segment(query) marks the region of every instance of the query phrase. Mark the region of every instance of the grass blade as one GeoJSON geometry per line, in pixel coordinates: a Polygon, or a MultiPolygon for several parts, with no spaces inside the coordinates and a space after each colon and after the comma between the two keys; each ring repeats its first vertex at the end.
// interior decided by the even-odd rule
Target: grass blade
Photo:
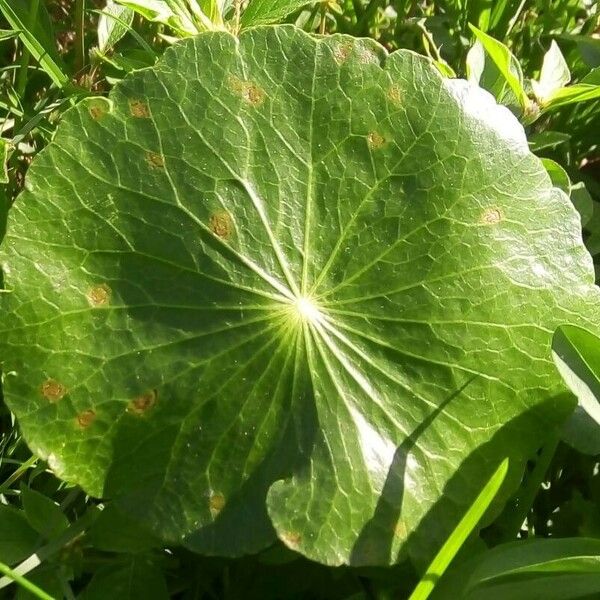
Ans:
{"type": "Polygon", "coordinates": [[[431,563],[408,600],[426,600],[434,588],[436,584],[451,562],[465,541],[475,528],[496,495],[506,476],[508,469],[509,459],[505,458],[488,481],[469,509],[445,542],[431,563]]]}
{"type": "Polygon", "coordinates": [[[0,563],[0,572],[6,575],[16,583],[29,592],[35,597],[41,600],[56,600],[40,588],[24,577],[15,572],[7,565],[1,562],[0,563]]]}
{"type": "Polygon", "coordinates": [[[57,86],[63,88],[69,85],[69,78],[52,58],[37,39],[33,32],[28,29],[26,25],[12,7],[10,0],[0,0],[0,10],[4,15],[9,24],[14,30],[19,32],[19,36],[25,46],[32,56],[39,64],[57,86]]]}

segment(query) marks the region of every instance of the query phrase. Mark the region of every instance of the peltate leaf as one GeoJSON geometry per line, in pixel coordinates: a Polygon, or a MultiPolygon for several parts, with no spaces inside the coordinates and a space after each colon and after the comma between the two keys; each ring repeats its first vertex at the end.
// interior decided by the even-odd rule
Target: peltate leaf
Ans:
{"type": "Polygon", "coordinates": [[[389,55],[375,42],[336,35],[316,39],[292,27],[249,28],[237,38],[225,32],[206,33],[172,46],[155,67],[133,73],[116,86],[109,99],[87,99],[66,114],[52,142],[29,169],[27,189],[13,206],[1,260],[8,293],[1,294],[0,353],[4,362],[5,396],[33,450],[61,477],[105,498],[165,539],[205,553],[235,555],[260,550],[277,538],[310,558],[330,564],[387,564],[406,556],[428,561],[460,520],[502,458],[509,457],[511,468],[489,518],[520,480],[523,463],[574,408],[549,353],[553,330],[566,321],[597,330],[600,313],[591,260],[582,243],[578,215],[565,193],[553,187],[541,162],[529,152],[523,129],[488,93],[463,81],[443,78],[428,60],[405,50],[389,55]]]}

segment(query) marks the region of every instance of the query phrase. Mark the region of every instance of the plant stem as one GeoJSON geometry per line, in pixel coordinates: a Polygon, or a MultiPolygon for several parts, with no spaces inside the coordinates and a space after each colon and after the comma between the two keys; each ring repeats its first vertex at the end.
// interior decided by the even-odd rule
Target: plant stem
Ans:
{"type": "Polygon", "coordinates": [[[56,600],[40,588],[25,578],[14,571],[7,565],[1,562],[0,563],[0,572],[8,577],[35,596],[41,600],[56,600]]]}
{"type": "Polygon", "coordinates": [[[323,1],[320,6],[321,10],[319,32],[322,35],[324,35],[326,31],[326,21],[327,5],[325,1],[323,1]]]}
{"type": "Polygon", "coordinates": [[[76,0],[75,7],[75,71],[78,72],[82,70],[85,65],[85,0],[76,0]]]}
{"type": "Polygon", "coordinates": [[[510,19],[507,30],[504,37],[508,37],[516,23],[525,5],[526,0],[522,0],[520,4],[512,18],[510,19]]]}
{"type": "MultiPolygon", "coordinates": [[[[22,44],[23,48],[17,80],[15,88],[19,98],[23,97],[27,83],[30,57],[30,53],[25,44],[22,44]]],[[[32,34],[37,21],[37,17],[39,9],[39,0],[31,0],[30,10],[28,17],[27,27],[32,34]]]]}

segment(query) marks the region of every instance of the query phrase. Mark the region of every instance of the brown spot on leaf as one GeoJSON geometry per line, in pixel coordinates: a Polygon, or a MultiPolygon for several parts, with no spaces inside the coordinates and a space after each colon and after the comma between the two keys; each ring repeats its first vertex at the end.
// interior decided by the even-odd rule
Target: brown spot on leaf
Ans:
{"type": "Polygon", "coordinates": [[[149,118],[150,116],[148,105],[144,102],[138,99],[130,99],[129,102],[129,109],[132,116],[136,118],[149,118]]]}
{"type": "Polygon", "coordinates": [[[402,102],[402,94],[399,87],[393,84],[388,90],[388,98],[395,106],[400,106],[402,102]]]}
{"type": "Polygon", "coordinates": [[[53,379],[49,379],[41,384],[40,389],[42,396],[52,403],[56,402],[63,398],[67,392],[67,390],[65,386],[59,382],[53,379]]]}
{"type": "Polygon", "coordinates": [[[406,523],[401,518],[397,523],[394,528],[394,533],[395,537],[402,539],[406,539],[407,535],[407,530],[406,523]]]}
{"type": "Polygon", "coordinates": [[[111,295],[111,289],[108,285],[104,284],[100,284],[93,287],[88,291],[87,296],[89,303],[94,307],[106,306],[109,303],[111,295]]]}
{"type": "Polygon", "coordinates": [[[241,96],[247,103],[253,106],[260,106],[266,97],[266,93],[255,83],[248,81],[244,81],[232,75],[229,80],[229,85],[230,89],[241,96]]]}
{"type": "Polygon", "coordinates": [[[226,210],[221,210],[211,214],[209,221],[209,225],[212,232],[219,237],[223,239],[228,239],[232,236],[234,229],[233,221],[230,214],[226,210]]]}
{"type": "Polygon", "coordinates": [[[108,103],[104,100],[99,101],[91,102],[88,109],[90,115],[92,119],[97,120],[103,117],[108,111],[108,103]]]}
{"type": "Polygon", "coordinates": [[[374,149],[379,149],[384,145],[385,141],[384,137],[380,134],[376,132],[370,132],[367,136],[367,141],[369,148],[374,149]]]}
{"type": "Polygon", "coordinates": [[[88,427],[92,424],[96,417],[95,411],[90,409],[91,410],[86,410],[81,413],[77,415],[76,420],[77,424],[80,428],[84,429],[88,427]]]}
{"type": "Polygon", "coordinates": [[[129,404],[127,410],[129,412],[140,416],[143,415],[153,407],[156,403],[158,394],[157,395],[157,390],[151,390],[133,399],[129,404]]]}
{"type": "Polygon", "coordinates": [[[488,207],[482,214],[480,220],[482,224],[487,225],[494,225],[498,223],[502,220],[503,216],[501,210],[495,207],[488,207]]]}
{"type": "Polygon", "coordinates": [[[374,49],[367,47],[362,46],[360,49],[358,54],[360,62],[364,64],[375,64],[379,63],[380,58],[378,54],[374,49]]]}
{"type": "Polygon", "coordinates": [[[288,547],[295,548],[300,544],[302,538],[299,532],[292,531],[287,531],[280,535],[281,539],[288,547]]]}
{"type": "Polygon", "coordinates": [[[226,502],[225,497],[220,493],[212,493],[209,499],[209,508],[211,515],[215,519],[225,506],[226,502]]]}
{"type": "Polygon", "coordinates": [[[164,167],[164,159],[162,155],[158,153],[152,152],[146,152],[146,159],[150,166],[154,168],[160,168],[164,167]]]}
{"type": "Polygon", "coordinates": [[[350,43],[343,43],[337,45],[333,51],[333,55],[335,60],[339,65],[345,62],[351,54],[354,46],[350,43]]]}

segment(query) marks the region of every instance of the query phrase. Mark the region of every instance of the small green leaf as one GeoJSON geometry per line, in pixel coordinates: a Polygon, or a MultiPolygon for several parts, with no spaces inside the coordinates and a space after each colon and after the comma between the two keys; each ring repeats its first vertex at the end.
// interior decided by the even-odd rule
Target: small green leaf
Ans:
{"type": "Polygon", "coordinates": [[[188,0],[188,4],[191,8],[192,12],[202,21],[205,19],[222,28],[223,24],[223,14],[222,5],[224,4],[223,0],[188,0]]]}
{"type": "Polygon", "coordinates": [[[578,399],[578,405],[572,417],[566,424],[563,433],[563,439],[581,452],[593,455],[600,453],[600,338],[585,329],[578,327],[566,325],[558,328],[554,335],[552,343],[552,353],[554,361],[565,382],[578,399]]]}
{"type": "Polygon", "coordinates": [[[109,55],[98,54],[97,57],[104,62],[110,65],[116,69],[125,73],[150,66],[154,63],[156,58],[155,55],[144,50],[129,50],[125,55],[118,52],[113,53],[109,55]]]}
{"type": "Polygon", "coordinates": [[[130,8],[116,3],[112,0],[107,0],[107,4],[99,17],[97,31],[99,51],[103,53],[112,50],[117,42],[124,37],[129,30],[134,16],[134,11],[130,8]]]}
{"type": "Polygon", "coordinates": [[[544,110],[552,110],[559,107],[570,104],[584,102],[600,98],[600,67],[589,72],[579,83],[559,89],[548,98],[544,104],[544,110]]]}
{"type": "Polygon", "coordinates": [[[157,538],[141,527],[138,523],[122,513],[114,505],[110,505],[101,512],[88,532],[88,541],[98,550],[125,553],[137,553],[159,546],[160,542],[157,538]]]}
{"type": "Polygon", "coordinates": [[[559,90],[568,84],[571,78],[569,68],[558,45],[553,39],[550,48],[544,57],[541,71],[539,81],[533,80],[531,82],[533,90],[540,103],[544,103],[554,95],[559,90]]]}
{"type": "Polygon", "coordinates": [[[580,214],[582,227],[584,227],[589,223],[593,216],[594,208],[594,202],[586,187],[584,182],[578,182],[571,185],[570,196],[572,203],[580,214]]]}
{"type": "Polygon", "coordinates": [[[556,162],[547,158],[542,158],[541,161],[545,168],[554,186],[562,190],[565,194],[569,195],[571,187],[570,179],[564,168],[556,162]]]}
{"type": "Polygon", "coordinates": [[[0,30],[0,41],[3,41],[13,39],[19,35],[19,31],[17,30],[2,30],[4,29],[0,30]]]}
{"type": "Polygon", "coordinates": [[[11,565],[22,560],[31,554],[34,550],[39,539],[39,535],[29,524],[24,512],[5,505],[0,505],[0,561],[11,565]]]}
{"type": "Polygon", "coordinates": [[[69,528],[69,522],[59,506],[50,498],[22,484],[21,487],[21,497],[26,517],[33,528],[48,539],[54,539],[69,528]]]}
{"type": "Polygon", "coordinates": [[[434,594],[434,600],[448,600],[456,598],[463,600],[530,600],[536,598],[547,600],[573,600],[581,598],[596,598],[600,591],[600,540],[581,538],[565,538],[561,539],[533,539],[503,544],[468,561],[451,571],[434,594]]]}
{"type": "Polygon", "coordinates": [[[545,149],[554,149],[563,144],[568,142],[571,138],[569,134],[557,131],[546,130],[544,131],[537,132],[529,136],[528,140],[530,149],[534,152],[539,152],[545,149]]]}
{"type": "Polygon", "coordinates": [[[598,67],[593,69],[582,78],[581,83],[585,84],[594,85],[600,85],[600,67],[598,67]]]}
{"type": "Polygon", "coordinates": [[[181,37],[186,37],[195,35],[201,31],[189,11],[179,3],[173,0],[115,0],[115,2],[136,12],[149,21],[165,24],[181,37]]]}
{"type": "Polygon", "coordinates": [[[314,4],[317,0],[250,0],[247,7],[244,11],[241,18],[241,23],[243,27],[248,27],[253,26],[280,22],[291,13],[296,11],[307,5],[314,4]]]}
{"type": "Polygon", "coordinates": [[[526,110],[530,103],[524,88],[524,83],[522,71],[520,64],[508,48],[502,43],[470,24],[471,29],[508,84],[515,95],[522,109],[526,110]]]}
{"type": "Polygon", "coordinates": [[[143,555],[131,556],[126,565],[116,565],[104,568],[96,572],[87,587],[79,597],[80,600],[105,600],[109,598],[115,598],[119,600],[168,600],[169,596],[163,572],[143,555]]]}

